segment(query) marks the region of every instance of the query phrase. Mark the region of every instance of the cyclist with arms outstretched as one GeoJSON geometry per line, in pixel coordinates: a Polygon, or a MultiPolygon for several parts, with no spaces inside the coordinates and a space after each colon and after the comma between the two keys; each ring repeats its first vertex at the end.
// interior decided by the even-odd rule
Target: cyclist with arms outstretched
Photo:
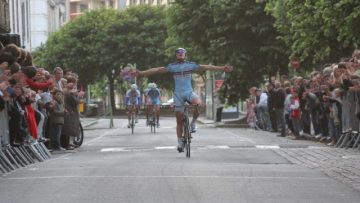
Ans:
{"type": "MultiPolygon", "coordinates": [[[[232,72],[232,66],[224,66],[202,65],[192,62],[186,61],[186,50],[183,48],[178,48],[175,52],[177,62],[169,64],[165,67],[158,67],[149,69],[145,71],[137,71],[133,72],[133,76],[149,76],[154,74],[170,72],[173,76],[175,83],[175,89],[173,93],[177,126],[178,150],[179,152],[183,152],[184,147],[184,143],[182,138],[183,128],[184,123],[183,118],[184,105],[186,101],[190,102],[194,105],[201,105],[201,101],[198,95],[193,92],[192,83],[192,73],[199,70],[212,70],[217,71],[232,72]]],[[[193,113],[193,118],[191,122],[191,130],[193,133],[196,131],[195,122],[199,115],[199,109],[195,107],[195,111],[193,113]]]]}

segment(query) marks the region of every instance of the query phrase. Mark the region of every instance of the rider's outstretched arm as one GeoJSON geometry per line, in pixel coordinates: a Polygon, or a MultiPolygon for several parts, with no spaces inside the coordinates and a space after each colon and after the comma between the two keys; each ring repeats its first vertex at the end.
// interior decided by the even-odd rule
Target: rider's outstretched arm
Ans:
{"type": "Polygon", "coordinates": [[[205,70],[220,71],[231,72],[233,68],[231,67],[233,66],[222,66],[206,65],[201,65],[203,64],[199,65],[199,69],[201,70],[205,70]]]}
{"type": "Polygon", "coordinates": [[[167,71],[168,70],[164,67],[155,67],[157,68],[153,68],[143,71],[137,71],[137,76],[145,76],[145,77],[158,73],[166,73],[167,71]]]}

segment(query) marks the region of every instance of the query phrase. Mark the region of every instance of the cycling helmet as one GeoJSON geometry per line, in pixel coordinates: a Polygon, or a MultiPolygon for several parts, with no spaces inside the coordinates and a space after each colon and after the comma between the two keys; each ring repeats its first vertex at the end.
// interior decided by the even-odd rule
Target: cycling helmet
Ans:
{"type": "Polygon", "coordinates": [[[132,84],[131,86],[131,90],[137,90],[137,88],[138,88],[136,84],[132,84]]]}
{"type": "Polygon", "coordinates": [[[153,88],[157,88],[157,85],[154,81],[153,86],[153,88]]]}
{"type": "Polygon", "coordinates": [[[180,52],[185,53],[186,53],[186,50],[183,48],[177,48],[175,52],[175,54],[178,53],[182,53],[180,52]]]}
{"type": "Polygon", "coordinates": [[[149,89],[152,89],[154,85],[154,83],[149,83],[148,86],[149,89]]]}

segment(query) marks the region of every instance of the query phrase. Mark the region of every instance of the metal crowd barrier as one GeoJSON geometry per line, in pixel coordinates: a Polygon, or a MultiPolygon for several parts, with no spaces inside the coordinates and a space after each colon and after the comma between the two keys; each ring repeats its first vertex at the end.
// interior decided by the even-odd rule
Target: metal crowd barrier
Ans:
{"type": "Polygon", "coordinates": [[[360,150],[360,124],[359,119],[356,114],[360,111],[360,93],[358,92],[346,92],[343,97],[342,103],[343,101],[342,116],[342,127],[343,131],[340,137],[335,146],[341,148],[346,148],[346,149],[350,148],[360,150]]]}
{"type": "Polygon", "coordinates": [[[38,162],[42,162],[52,157],[50,152],[42,142],[37,142],[27,145],[23,145],[14,147],[9,144],[9,131],[7,110],[6,107],[4,111],[0,111],[0,174],[4,174],[25,166],[38,162]]]}
{"type": "Polygon", "coordinates": [[[2,174],[7,173],[19,168],[24,167],[28,165],[33,164],[37,162],[42,162],[52,157],[50,152],[49,151],[42,142],[37,142],[39,143],[35,143],[28,145],[24,145],[17,147],[8,146],[6,147],[2,147],[0,151],[0,171],[2,174]]]}

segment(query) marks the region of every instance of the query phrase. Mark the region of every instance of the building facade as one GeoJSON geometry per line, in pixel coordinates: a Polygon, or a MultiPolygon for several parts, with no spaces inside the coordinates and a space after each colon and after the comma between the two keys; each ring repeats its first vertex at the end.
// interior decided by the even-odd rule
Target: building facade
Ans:
{"type": "Polygon", "coordinates": [[[50,34],[56,31],[61,28],[67,19],[66,14],[66,0],[31,0],[30,13],[30,18],[31,20],[30,24],[31,28],[30,29],[30,37],[31,35],[30,44],[30,50],[33,50],[46,42],[50,34]]]}
{"type": "Polygon", "coordinates": [[[10,35],[19,35],[20,46],[24,48],[29,51],[31,51],[40,46],[47,41],[49,35],[53,32],[59,29],[66,21],[66,0],[4,0],[8,2],[9,11],[9,15],[10,35]]]}
{"type": "Polygon", "coordinates": [[[145,4],[152,5],[166,5],[173,2],[175,0],[125,0],[126,2],[125,6],[128,7],[126,6],[139,5],[145,4]]]}
{"type": "Polygon", "coordinates": [[[10,23],[9,4],[9,0],[0,0],[0,33],[9,33],[10,31],[10,23]]]}
{"type": "Polygon", "coordinates": [[[30,37],[30,0],[10,0],[9,3],[10,26],[10,33],[13,34],[18,34],[20,37],[20,45],[25,48],[29,50],[31,46],[30,37]]]}
{"type": "Polygon", "coordinates": [[[67,0],[69,1],[70,13],[70,20],[74,19],[75,18],[83,13],[88,10],[92,10],[103,7],[110,7],[115,9],[119,9],[120,1],[121,0],[67,0]]]}

